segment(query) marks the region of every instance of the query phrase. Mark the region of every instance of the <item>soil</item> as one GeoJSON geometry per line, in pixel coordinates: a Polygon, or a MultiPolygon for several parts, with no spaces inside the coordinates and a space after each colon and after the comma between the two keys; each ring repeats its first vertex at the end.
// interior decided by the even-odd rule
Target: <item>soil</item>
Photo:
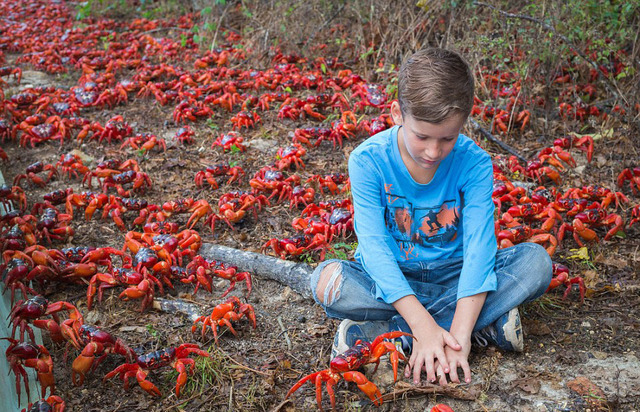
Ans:
{"type": "MultiPolygon", "coordinates": [[[[333,337],[339,321],[327,318],[319,306],[275,281],[253,277],[253,291],[246,299],[256,310],[257,328],[244,319],[234,324],[237,337],[225,330],[216,344],[209,333],[204,341],[190,331],[191,321],[182,315],[152,310],[140,312],[140,302],[119,300],[120,287],[106,291],[104,299],[89,311],[86,306],[86,284],[50,283],[42,293],[51,301],[65,300],[77,306],[84,314],[86,323],[96,324],[118,336],[140,354],[188,342],[197,342],[211,353],[211,361],[198,361],[195,373],[178,399],[174,389],[177,374],[168,367],[150,373],[149,378],[163,393],[161,398],[153,398],[132,381],[130,390],[125,392],[117,378],[103,383],[104,375],[122,363],[122,357],[109,355],[79,388],[71,382],[71,360],[64,361],[66,348],[44,339],[55,360],[56,391],[66,402],[68,411],[263,410],[303,410],[316,407],[314,388],[308,383],[287,401],[283,401],[288,390],[300,377],[327,367],[333,337]]],[[[473,382],[467,389],[476,394],[475,400],[462,400],[440,394],[424,394],[417,389],[405,391],[386,402],[378,410],[427,410],[437,403],[448,403],[455,411],[488,410],[572,411],[593,410],[639,410],[640,368],[637,358],[640,347],[640,305],[638,237],[640,225],[625,230],[626,236],[589,246],[591,259],[569,259],[577,253],[571,239],[553,258],[569,265],[573,275],[583,275],[589,292],[582,303],[575,285],[565,300],[562,286],[521,309],[526,337],[524,354],[503,353],[493,348],[474,347],[471,358],[473,382]]],[[[173,106],[160,106],[142,98],[111,110],[83,109],[83,116],[103,122],[120,113],[136,132],[152,132],[167,140],[167,151],[155,148],[146,153],[88,140],[81,144],[70,141],[61,146],[50,143],[26,149],[13,144],[2,144],[10,159],[0,165],[7,183],[25,171],[25,166],[39,160],[53,165],[74,148],[91,158],[90,167],[107,158],[135,158],[154,186],[141,196],[151,204],[184,198],[207,199],[214,205],[221,193],[232,190],[250,190],[248,178],[275,159],[276,148],[288,146],[293,128],[316,125],[311,122],[279,121],[276,109],[261,113],[263,123],[243,132],[248,148],[246,153],[210,148],[212,141],[230,127],[229,113],[217,111],[208,125],[201,121],[191,125],[196,132],[196,143],[185,147],[170,139],[178,128],[171,120],[173,106]],[[242,183],[223,184],[216,190],[196,187],[192,177],[206,166],[233,161],[247,172],[242,183]]],[[[232,230],[220,221],[213,232],[200,222],[196,227],[204,241],[258,253],[269,239],[294,235],[290,223],[299,213],[284,202],[261,211],[257,220],[250,216],[232,230]]],[[[575,154],[581,167],[566,172],[566,185],[602,184],[613,189],[615,175],[633,156],[632,140],[624,135],[614,144],[610,141],[606,150],[596,142],[595,162],[587,165],[583,156],[575,154]]],[[[71,224],[76,234],[63,243],[55,242],[56,248],[84,245],[122,249],[124,235],[110,220],[101,220],[97,214],[88,222],[76,217],[71,224]]],[[[304,178],[313,174],[346,173],[347,155],[367,136],[358,136],[336,149],[327,141],[304,156],[306,167],[295,172],[304,178]]],[[[204,312],[220,302],[229,282],[220,280],[211,294],[203,290],[194,295],[192,285],[178,285],[166,291],[168,296],[195,304],[204,312]]],[[[354,385],[341,383],[335,388],[338,410],[376,409],[354,385]]],[[[46,193],[70,187],[77,193],[87,190],[78,179],[65,177],[50,182],[43,188],[26,184],[30,207],[46,193]]],[[[21,87],[42,83],[55,86],[68,86],[74,80],[25,70],[21,87]]],[[[532,154],[550,142],[524,136],[505,139],[522,153],[532,154]]],[[[394,392],[389,366],[384,366],[371,378],[386,395],[394,392]]],[[[352,258],[353,249],[338,245],[334,255],[352,258]]],[[[232,294],[244,297],[247,287],[239,281],[232,294]]],[[[313,265],[319,261],[317,254],[302,257],[313,265]]],[[[339,241],[346,245],[356,242],[353,234],[339,241]]],[[[490,153],[497,154],[498,148],[481,142],[490,153]]],[[[328,397],[323,388],[324,406],[329,408],[328,397]]],[[[136,214],[132,212],[124,218],[129,224],[136,214]]],[[[177,218],[184,227],[188,214],[177,218]]],[[[325,194],[322,199],[342,198],[325,194]]],[[[17,56],[5,55],[9,63],[17,56]]]]}

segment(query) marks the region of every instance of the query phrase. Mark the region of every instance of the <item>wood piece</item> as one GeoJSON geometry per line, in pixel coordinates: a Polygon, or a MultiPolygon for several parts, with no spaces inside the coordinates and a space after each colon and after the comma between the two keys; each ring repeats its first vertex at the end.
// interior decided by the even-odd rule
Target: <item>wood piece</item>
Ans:
{"type": "Polygon", "coordinates": [[[481,126],[478,122],[471,118],[468,119],[474,131],[480,132],[485,138],[501,147],[502,149],[515,156],[524,163],[528,163],[526,159],[514,149],[510,146],[503,142],[492,134],[487,130],[481,126]]]}
{"type": "Polygon", "coordinates": [[[240,271],[247,271],[256,276],[275,280],[290,287],[296,292],[306,298],[312,299],[312,296],[309,281],[310,276],[313,271],[312,267],[304,263],[292,262],[269,256],[257,253],[244,251],[215,244],[204,243],[199,252],[204,258],[212,260],[217,260],[230,265],[237,266],[240,271]]]}
{"type": "Polygon", "coordinates": [[[450,384],[443,386],[428,383],[418,386],[402,381],[396,383],[393,391],[382,396],[383,401],[389,401],[406,394],[438,394],[447,396],[452,398],[464,400],[476,400],[482,391],[481,385],[477,384],[468,386],[450,384]]]}

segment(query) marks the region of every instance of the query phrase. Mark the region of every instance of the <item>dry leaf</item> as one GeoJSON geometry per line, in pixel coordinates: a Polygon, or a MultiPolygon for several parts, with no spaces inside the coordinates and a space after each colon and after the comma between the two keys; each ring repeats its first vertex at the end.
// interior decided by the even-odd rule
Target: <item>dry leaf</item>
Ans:
{"type": "Polygon", "coordinates": [[[585,286],[588,288],[594,288],[599,281],[599,276],[597,272],[593,270],[586,270],[583,275],[585,286]]]}
{"type": "Polygon", "coordinates": [[[603,407],[604,408],[607,403],[606,395],[602,389],[585,377],[581,376],[571,381],[567,382],[567,387],[573,391],[584,397],[587,402],[597,408],[603,407]]]}
{"type": "Polygon", "coordinates": [[[517,379],[512,382],[513,387],[517,387],[527,393],[532,394],[536,394],[539,392],[541,385],[539,379],[532,377],[517,379]]]}
{"type": "Polygon", "coordinates": [[[330,332],[328,327],[324,325],[315,324],[310,327],[308,331],[311,336],[318,337],[328,334],[330,332]]]}
{"type": "Polygon", "coordinates": [[[528,335],[539,336],[543,336],[551,334],[551,330],[547,323],[541,322],[537,320],[527,320],[523,320],[527,336],[528,335]]]}

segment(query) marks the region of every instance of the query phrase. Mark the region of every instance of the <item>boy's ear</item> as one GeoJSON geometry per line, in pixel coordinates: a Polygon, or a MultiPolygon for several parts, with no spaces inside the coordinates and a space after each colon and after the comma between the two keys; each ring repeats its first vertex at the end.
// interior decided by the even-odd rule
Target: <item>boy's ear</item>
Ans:
{"type": "Polygon", "coordinates": [[[403,118],[401,109],[397,100],[395,100],[391,103],[390,112],[391,110],[391,115],[396,125],[402,125],[403,123],[403,118]]]}

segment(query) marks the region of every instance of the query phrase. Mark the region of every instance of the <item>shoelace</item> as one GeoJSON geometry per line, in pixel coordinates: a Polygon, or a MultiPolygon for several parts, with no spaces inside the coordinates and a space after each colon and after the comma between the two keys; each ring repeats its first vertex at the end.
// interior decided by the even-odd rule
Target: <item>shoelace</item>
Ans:
{"type": "Polygon", "coordinates": [[[488,340],[482,336],[478,331],[476,334],[475,332],[472,336],[477,344],[482,347],[487,347],[488,345],[488,340]]]}

